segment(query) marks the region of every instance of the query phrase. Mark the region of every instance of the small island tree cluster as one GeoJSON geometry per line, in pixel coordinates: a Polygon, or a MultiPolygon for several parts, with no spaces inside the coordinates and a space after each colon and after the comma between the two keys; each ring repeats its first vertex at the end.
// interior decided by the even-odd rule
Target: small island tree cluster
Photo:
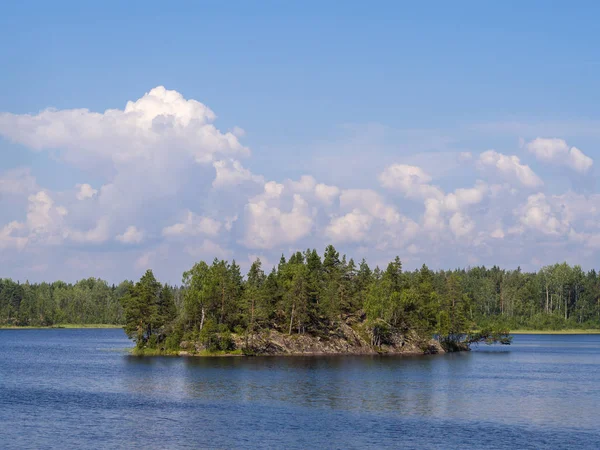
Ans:
{"type": "Polygon", "coordinates": [[[469,344],[483,340],[506,343],[510,340],[505,329],[487,329],[476,332],[472,302],[464,291],[460,274],[451,272],[441,280],[424,265],[418,272],[404,273],[399,257],[389,263],[385,270],[370,268],[364,260],[358,264],[342,255],[330,244],[321,258],[315,249],[295,253],[287,260],[282,256],[279,264],[266,275],[259,260],[254,261],[244,279],[237,264],[215,259],[211,265],[201,261],[184,273],[181,304],[177,312],[173,296],[167,295],[168,287],[161,286],[149,270],[123,299],[126,319],[126,331],[140,349],[178,350],[182,341],[200,342],[208,351],[230,351],[234,349],[233,335],[245,337],[243,351],[254,352],[255,335],[274,330],[281,333],[317,336],[325,339],[337,330],[340,324],[350,317],[357,318],[353,323],[363,324],[373,346],[378,347],[389,342],[396,334],[409,335],[425,344],[435,335],[447,350],[466,348],[469,344]]]}

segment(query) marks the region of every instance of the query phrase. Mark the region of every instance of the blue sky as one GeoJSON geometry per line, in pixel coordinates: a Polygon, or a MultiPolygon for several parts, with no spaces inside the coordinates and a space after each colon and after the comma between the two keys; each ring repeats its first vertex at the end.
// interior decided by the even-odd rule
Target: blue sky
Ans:
{"type": "Polygon", "coordinates": [[[0,153],[0,275],[32,280],[100,276],[113,280],[136,277],[150,266],[164,279],[178,283],[182,271],[198,259],[235,258],[243,264],[258,256],[269,265],[283,252],[334,242],[343,251],[378,265],[398,254],[410,269],[425,262],[436,268],[490,263],[531,269],[564,260],[590,268],[598,265],[600,199],[595,174],[599,140],[600,57],[596,19],[600,10],[597,2],[578,2],[577,9],[566,2],[434,2],[427,5],[391,2],[181,2],[174,7],[161,2],[20,2],[3,3],[0,12],[0,153]],[[187,110],[190,101],[200,102],[216,114],[187,110]],[[106,123],[105,110],[121,110],[114,126],[106,123]],[[138,109],[126,115],[125,104],[141,100],[138,109]],[[54,114],[35,116],[51,107],[54,114]]]}

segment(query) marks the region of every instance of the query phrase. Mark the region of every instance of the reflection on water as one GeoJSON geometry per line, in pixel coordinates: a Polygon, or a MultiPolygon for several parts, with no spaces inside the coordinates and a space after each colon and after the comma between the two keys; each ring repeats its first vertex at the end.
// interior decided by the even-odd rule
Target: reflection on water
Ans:
{"type": "Polygon", "coordinates": [[[495,448],[567,448],[575,441],[578,448],[600,448],[597,418],[600,412],[600,336],[516,336],[512,347],[480,347],[473,352],[439,356],[405,357],[390,356],[209,358],[171,357],[138,358],[119,350],[129,345],[121,330],[0,330],[0,433],[13,447],[77,447],[166,448],[207,446],[225,448],[387,447],[452,448],[495,448]]]}

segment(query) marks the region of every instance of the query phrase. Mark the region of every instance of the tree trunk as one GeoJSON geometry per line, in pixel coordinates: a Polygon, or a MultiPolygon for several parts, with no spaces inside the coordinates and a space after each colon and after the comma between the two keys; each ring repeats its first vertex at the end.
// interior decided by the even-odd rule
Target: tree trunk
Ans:
{"type": "Polygon", "coordinates": [[[254,316],[255,300],[253,295],[252,299],[251,308],[251,326],[250,324],[251,330],[251,338],[253,342],[254,334],[254,316]]]}
{"type": "Polygon", "coordinates": [[[291,335],[292,331],[293,322],[295,306],[295,301],[292,306],[291,316],[290,320],[289,331],[289,335],[291,335]]]}
{"type": "Polygon", "coordinates": [[[201,314],[200,331],[201,331],[203,327],[205,318],[205,311],[203,306],[201,310],[201,314]]]}
{"type": "Polygon", "coordinates": [[[224,316],[225,300],[224,283],[222,285],[222,293],[221,312],[221,323],[224,323],[224,316]]]}

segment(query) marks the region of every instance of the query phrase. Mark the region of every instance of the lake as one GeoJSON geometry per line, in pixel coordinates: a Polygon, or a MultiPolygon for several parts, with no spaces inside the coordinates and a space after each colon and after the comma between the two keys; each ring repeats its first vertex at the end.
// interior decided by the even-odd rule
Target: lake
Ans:
{"type": "Polygon", "coordinates": [[[489,347],[484,345],[469,353],[415,357],[346,356],[342,357],[271,357],[239,358],[133,357],[125,349],[132,346],[121,329],[52,329],[44,330],[0,330],[0,448],[248,448],[305,449],[313,448],[534,449],[600,449],[600,335],[517,335],[512,346],[489,347]]]}

